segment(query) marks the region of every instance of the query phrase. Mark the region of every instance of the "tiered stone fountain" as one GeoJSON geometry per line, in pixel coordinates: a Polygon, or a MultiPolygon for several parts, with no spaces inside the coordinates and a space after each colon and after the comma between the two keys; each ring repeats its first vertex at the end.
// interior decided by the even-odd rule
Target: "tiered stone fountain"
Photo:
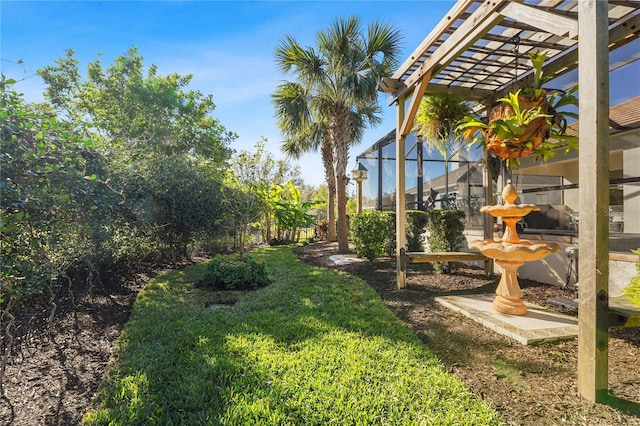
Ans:
{"type": "Polygon", "coordinates": [[[505,201],[505,205],[483,206],[480,210],[493,216],[502,218],[504,225],[503,236],[501,240],[478,240],[471,243],[468,247],[478,250],[487,257],[494,259],[503,270],[501,278],[496,291],[496,296],[492,306],[494,310],[502,313],[514,315],[523,315],[527,313],[527,309],[522,299],[522,294],[517,277],[517,269],[526,262],[540,260],[552,253],[560,251],[558,244],[541,241],[535,242],[520,239],[515,226],[524,216],[533,211],[540,211],[539,207],[533,204],[514,204],[517,197],[517,190],[510,182],[503,190],[502,196],[505,201]]]}

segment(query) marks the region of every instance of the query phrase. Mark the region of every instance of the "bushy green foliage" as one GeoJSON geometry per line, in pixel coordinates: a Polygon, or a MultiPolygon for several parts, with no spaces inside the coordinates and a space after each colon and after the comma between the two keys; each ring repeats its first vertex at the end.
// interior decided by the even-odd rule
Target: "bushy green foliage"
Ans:
{"type": "MultiPolygon", "coordinates": [[[[225,218],[221,213],[220,199],[222,176],[231,152],[228,145],[235,137],[213,115],[215,108],[212,96],[186,89],[193,76],[176,74],[160,75],[155,65],[146,66],[136,48],[132,47],[124,55],[117,57],[112,65],[104,67],[99,60],[89,63],[84,79],[72,49],[53,64],[37,71],[47,85],[45,95],[54,109],[74,126],[84,125],[94,137],[97,153],[106,161],[108,173],[98,177],[122,197],[113,204],[118,211],[117,234],[126,246],[138,249],[148,247],[176,258],[188,256],[188,246],[193,246],[198,239],[209,240],[222,234],[222,222],[225,218]]],[[[126,253],[117,253],[118,257],[130,258],[126,253]]]]}
{"type": "MultiPolygon", "coordinates": [[[[465,215],[463,211],[455,210],[431,210],[427,212],[428,216],[428,223],[427,227],[429,234],[427,239],[429,246],[431,252],[443,252],[458,251],[462,246],[464,239],[463,232],[465,215]]],[[[434,262],[434,268],[440,272],[447,272],[450,266],[448,262],[434,262]]]]}
{"type": "Polygon", "coordinates": [[[164,76],[159,74],[156,65],[145,66],[143,58],[134,45],[123,55],[116,58],[113,64],[105,68],[99,59],[87,65],[86,79],[81,79],[79,67],[73,50],[68,50],[65,57],[56,60],[54,65],[44,67],[37,72],[47,85],[45,94],[53,106],[76,122],[87,121],[94,125],[104,136],[107,148],[119,143],[126,147],[126,158],[136,157],[142,161],[151,155],[167,156],[186,155],[207,159],[210,167],[222,167],[230,155],[229,143],[236,135],[227,131],[213,115],[215,108],[212,95],[205,95],[198,91],[186,90],[192,79],[192,75],[180,75],[175,73],[164,76]]]}
{"type": "Polygon", "coordinates": [[[251,290],[261,288],[271,283],[268,277],[265,263],[258,260],[251,256],[245,256],[242,260],[239,255],[217,255],[209,262],[206,273],[198,284],[202,287],[211,288],[218,290],[251,290]]]}
{"type": "Polygon", "coordinates": [[[367,210],[356,215],[351,221],[351,233],[356,253],[372,262],[386,252],[385,249],[390,238],[393,234],[394,220],[394,216],[387,212],[374,210],[367,210]]]}
{"type": "Polygon", "coordinates": [[[285,160],[277,160],[266,149],[267,139],[263,138],[260,142],[256,143],[254,152],[242,150],[232,157],[228,182],[236,191],[242,193],[240,198],[235,197],[227,198],[225,203],[235,218],[237,234],[240,239],[240,251],[244,249],[244,234],[249,234],[249,228],[258,229],[262,236],[262,242],[281,241],[297,241],[301,229],[313,226],[313,217],[307,213],[312,204],[302,193],[303,184],[298,167],[285,160]]]}
{"type": "Polygon", "coordinates": [[[10,88],[14,81],[3,79],[0,83],[0,109],[1,121],[0,162],[2,166],[2,180],[0,184],[0,252],[2,260],[2,278],[0,282],[0,303],[9,295],[25,296],[40,293],[73,264],[96,255],[110,234],[111,213],[119,198],[100,181],[106,171],[102,159],[95,151],[92,140],[86,138],[80,126],[76,127],[61,121],[48,109],[42,106],[25,104],[21,95],[10,88]]]}
{"type": "MultiPolygon", "coordinates": [[[[408,251],[424,251],[424,239],[423,235],[428,221],[428,217],[424,211],[414,210],[407,210],[405,217],[405,222],[406,226],[405,233],[407,248],[408,251]]],[[[386,238],[384,252],[386,256],[393,256],[396,248],[396,239],[395,228],[396,216],[395,212],[389,211],[385,212],[390,216],[390,225],[386,238]]]]}
{"type": "Polygon", "coordinates": [[[0,302],[12,294],[28,296],[42,291],[70,268],[90,268],[93,273],[120,261],[137,261],[152,254],[169,253],[175,258],[188,256],[187,249],[199,239],[209,240],[221,234],[223,221],[229,217],[221,213],[221,176],[230,152],[227,145],[233,136],[210,115],[215,107],[210,96],[183,90],[192,77],[160,76],[153,65],[144,76],[142,59],[134,48],[105,70],[98,61],[91,64],[84,82],[72,51],[53,66],[38,71],[45,82],[48,103],[25,104],[22,95],[12,90],[13,80],[2,78],[0,88],[2,182],[0,186],[0,230],[3,277],[0,286],[0,302]]]}
{"type": "Polygon", "coordinates": [[[125,204],[134,211],[138,224],[152,223],[160,225],[155,228],[156,241],[163,250],[178,257],[188,257],[188,248],[199,236],[210,235],[221,235],[223,227],[222,183],[213,171],[186,157],[180,156],[168,156],[162,158],[148,159],[144,165],[138,165],[137,180],[125,178],[127,199],[133,202],[125,204]]]}
{"type": "Polygon", "coordinates": [[[419,252],[424,251],[423,237],[428,221],[428,217],[425,211],[417,210],[408,210],[406,213],[406,233],[407,251],[417,251],[419,252]]]}
{"type": "MultiPolygon", "coordinates": [[[[622,290],[625,295],[629,297],[632,303],[636,304],[640,306],[640,263],[635,265],[639,273],[631,280],[628,286],[624,287],[622,290]]],[[[640,249],[631,250],[636,254],[640,255],[640,249]]]]}

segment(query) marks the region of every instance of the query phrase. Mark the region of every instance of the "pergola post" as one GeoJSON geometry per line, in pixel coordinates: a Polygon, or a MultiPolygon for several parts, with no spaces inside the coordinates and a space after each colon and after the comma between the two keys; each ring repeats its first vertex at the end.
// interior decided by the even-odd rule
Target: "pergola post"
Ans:
{"type": "Polygon", "coordinates": [[[431,72],[427,72],[422,80],[419,81],[413,91],[403,95],[398,98],[397,111],[396,116],[397,120],[396,131],[396,245],[397,267],[397,289],[403,289],[406,285],[406,225],[405,221],[406,205],[406,189],[405,162],[406,152],[405,147],[406,137],[410,132],[421,100],[431,77],[431,72]],[[408,108],[406,108],[405,101],[411,97],[408,108]]]}
{"type": "Polygon", "coordinates": [[[579,176],[580,180],[579,191],[580,230],[579,235],[579,324],[578,347],[578,391],[586,399],[593,402],[603,402],[608,392],[608,256],[609,235],[608,220],[609,196],[609,125],[608,121],[609,105],[609,62],[608,1],[594,0],[581,0],[578,5],[579,45],[578,53],[579,67],[579,102],[580,124],[579,176]]]}
{"type": "Polygon", "coordinates": [[[403,125],[405,118],[405,102],[406,98],[403,96],[398,99],[396,119],[397,117],[396,128],[396,223],[396,247],[397,287],[398,290],[405,288],[406,284],[406,270],[405,253],[406,249],[405,214],[406,207],[405,200],[405,145],[406,137],[403,133],[403,125]]]}

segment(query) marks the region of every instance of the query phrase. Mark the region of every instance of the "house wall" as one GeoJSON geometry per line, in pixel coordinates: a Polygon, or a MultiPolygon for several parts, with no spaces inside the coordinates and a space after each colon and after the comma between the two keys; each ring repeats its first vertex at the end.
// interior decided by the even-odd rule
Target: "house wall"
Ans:
{"type": "MultiPolygon", "coordinates": [[[[624,208],[624,233],[640,233],[640,183],[627,183],[623,185],[624,208]]],[[[638,164],[640,164],[640,147],[625,150],[623,164],[623,178],[638,177],[638,164]]]]}

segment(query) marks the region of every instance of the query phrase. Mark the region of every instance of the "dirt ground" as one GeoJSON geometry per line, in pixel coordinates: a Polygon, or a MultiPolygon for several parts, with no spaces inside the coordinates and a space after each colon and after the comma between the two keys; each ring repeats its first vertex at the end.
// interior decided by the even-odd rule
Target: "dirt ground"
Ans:
{"type": "MultiPolygon", "coordinates": [[[[609,342],[609,374],[610,392],[618,408],[588,403],[578,396],[576,384],[577,344],[576,340],[535,346],[523,346],[435,303],[434,296],[461,293],[487,293],[494,292],[498,277],[487,278],[481,270],[467,267],[452,274],[437,274],[427,265],[411,265],[408,274],[408,287],[400,291],[395,290],[395,259],[383,259],[372,264],[367,262],[336,266],[328,257],[338,252],[336,244],[317,243],[294,249],[301,259],[311,264],[341,269],[360,277],[378,292],[392,312],[408,325],[438,357],[447,370],[461,378],[476,395],[497,409],[511,425],[640,425],[640,329],[613,330],[609,342]]],[[[98,388],[112,356],[116,340],[128,318],[135,298],[146,282],[162,270],[146,266],[140,270],[114,273],[114,279],[94,282],[88,287],[74,287],[73,296],[56,307],[56,318],[47,332],[36,334],[32,330],[42,329],[37,324],[44,324],[52,306],[43,302],[44,310],[33,309],[18,318],[13,353],[7,364],[0,403],[0,425],[78,425],[98,388]]],[[[549,296],[571,296],[570,292],[522,279],[525,300],[544,305],[549,296]]],[[[2,333],[8,318],[2,317],[2,333]]]]}
{"type": "MultiPolygon", "coordinates": [[[[78,425],[89,406],[107,369],[108,363],[113,353],[116,340],[128,319],[136,296],[150,278],[164,270],[156,265],[137,265],[136,270],[127,268],[111,271],[102,280],[95,277],[76,279],[71,287],[64,289],[58,296],[52,323],[49,318],[54,308],[46,297],[32,301],[29,306],[13,310],[16,322],[12,330],[14,339],[12,352],[8,359],[0,402],[0,425],[78,425]]],[[[2,315],[2,334],[7,326],[7,317],[2,315]]],[[[3,334],[0,339],[3,354],[7,339],[3,334]]]]}
{"type": "MultiPolygon", "coordinates": [[[[490,293],[495,291],[499,277],[486,277],[482,269],[463,267],[450,274],[435,273],[430,264],[407,265],[407,288],[397,291],[395,280],[396,268],[395,259],[381,259],[372,264],[365,262],[338,266],[328,258],[337,252],[337,245],[321,242],[294,249],[299,258],[310,264],[341,269],[361,278],[377,291],[393,313],[410,327],[440,359],[446,370],[460,377],[476,395],[499,411],[510,425],[640,425],[640,328],[611,329],[609,344],[609,383],[611,402],[607,405],[589,403],[577,394],[577,340],[526,346],[496,333],[469,319],[436,303],[433,298],[444,295],[490,293]]],[[[523,300],[548,307],[547,299],[551,297],[572,297],[574,292],[523,279],[520,284],[524,294],[523,300]]]]}

